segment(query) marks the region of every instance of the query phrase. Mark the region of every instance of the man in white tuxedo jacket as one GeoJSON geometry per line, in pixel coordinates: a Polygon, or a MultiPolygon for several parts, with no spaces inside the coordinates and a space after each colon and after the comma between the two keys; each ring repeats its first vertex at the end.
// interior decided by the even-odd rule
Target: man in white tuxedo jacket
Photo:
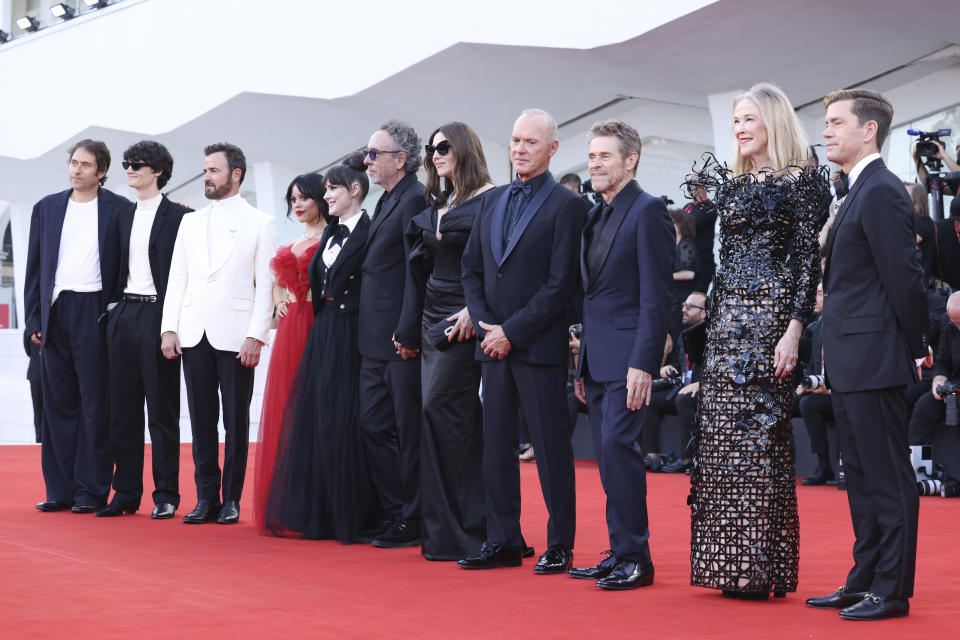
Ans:
{"type": "Polygon", "coordinates": [[[209,206],[183,216],[176,240],[161,324],[163,356],[172,359],[182,354],[191,422],[198,502],[196,508],[184,517],[185,523],[198,524],[213,521],[229,525],[237,522],[247,460],[249,429],[249,411],[254,382],[254,369],[260,361],[260,351],[268,338],[272,308],[272,276],[268,265],[277,250],[275,219],[247,204],[238,193],[247,168],[242,150],[232,144],[220,143],[206,147],[203,177],[206,197],[213,201],[209,206]],[[221,498],[221,472],[218,460],[218,434],[219,406],[218,387],[222,403],[226,436],[221,498]]]}

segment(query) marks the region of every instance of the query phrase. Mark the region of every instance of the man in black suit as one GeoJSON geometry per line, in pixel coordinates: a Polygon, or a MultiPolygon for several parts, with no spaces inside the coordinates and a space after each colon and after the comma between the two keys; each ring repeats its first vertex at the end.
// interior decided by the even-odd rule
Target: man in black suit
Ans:
{"type": "Polygon", "coordinates": [[[164,359],[160,350],[160,323],[174,245],[182,216],[191,210],[172,202],[159,192],[172,176],[173,160],[167,149],[157,141],[141,141],[128,148],[123,155],[129,186],[137,190],[137,203],[117,216],[120,247],[120,273],[112,299],[119,304],[111,313],[107,328],[107,342],[110,367],[111,397],[111,448],[115,467],[113,483],[115,494],[110,503],[95,514],[104,517],[136,512],[143,492],[144,440],[144,401],[147,407],[152,448],[154,519],[172,518],[179,503],[179,471],[180,359],[164,359]]]}
{"type": "Polygon", "coordinates": [[[825,133],[829,160],[838,164],[848,176],[849,190],[830,230],[825,247],[823,337],[825,371],[832,395],[856,542],[853,549],[854,565],[843,587],[828,596],[807,599],[808,606],[841,609],[840,616],[851,620],[871,620],[908,615],[914,582],[918,515],[918,496],[908,448],[905,386],[918,378],[916,359],[926,357],[927,304],[916,250],[913,205],[900,180],[886,168],[878,152],[888,132],[893,113],[892,105],[879,93],[865,90],[843,90],[830,94],[823,100],[827,110],[825,133]]]}
{"type": "Polygon", "coordinates": [[[363,256],[363,283],[360,294],[358,343],[362,358],[360,377],[360,427],[371,472],[386,518],[381,530],[372,532],[373,545],[385,548],[417,546],[420,540],[419,507],[419,461],[421,409],[420,363],[416,347],[396,349],[393,338],[406,345],[420,345],[420,325],[399,327],[407,259],[404,234],[411,219],[426,207],[423,184],[417,180],[416,172],[420,165],[420,140],[413,128],[402,122],[390,120],[373,133],[364,154],[370,180],[385,189],[374,210],[363,256]]]}
{"type": "Polygon", "coordinates": [[[675,255],[674,227],[663,200],[644,192],[634,180],[642,143],[638,130],[619,120],[606,120],[595,123],[589,133],[588,165],[594,189],[604,198],[592,211],[581,240],[580,267],[585,296],[583,334],[580,347],[579,372],[583,379],[602,483],[607,496],[606,516],[612,554],[596,566],[568,571],[571,577],[597,580],[595,585],[608,590],[624,590],[653,584],[654,572],[650,551],[643,452],[637,444],[649,409],[653,374],[659,372],[668,322],[675,255]]]}
{"type": "Polygon", "coordinates": [[[69,169],[70,189],[44,198],[35,205],[32,213],[24,294],[26,327],[34,343],[44,346],[42,377],[44,412],[42,440],[42,468],[48,499],[36,505],[40,511],[59,511],[70,507],[76,513],[92,513],[105,504],[110,487],[110,459],[108,445],[108,376],[104,327],[108,300],[119,271],[119,252],[116,217],[132,203],[102,187],[110,164],[110,153],[103,142],[86,139],[69,148],[69,169]]]}
{"type": "Polygon", "coordinates": [[[483,473],[487,496],[487,538],[476,556],[461,560],[458,565],[469,570],[521,565],[524,548],[520,530],[520,483],[517,454],[519,412],[523,412],[537,457],[540,482],[549,515],[547,548],[533,571],[542,574],[565,572],[571,564],[575,530],[575,480],[565,386],[568,345],[567,307],[578,287],[577,253],[586,210],[585,202],[555,181],[547,168],[558,147],[556,122],[543,110],[525,110],[516,121],[510,144],[511,160],[518,179],[489,192],[488,205],[478,216],[464,252],[462,278],[469,312],[478,332],[477,358],[481,360],[484,402],[483,428],[484,434],[483,473]]]}

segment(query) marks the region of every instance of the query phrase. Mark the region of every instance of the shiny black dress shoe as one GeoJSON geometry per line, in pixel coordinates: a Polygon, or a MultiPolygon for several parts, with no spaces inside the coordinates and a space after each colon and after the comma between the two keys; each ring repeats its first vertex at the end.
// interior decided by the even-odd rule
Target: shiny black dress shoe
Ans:
{"type": "Polygon", "coordinates": [[[72,503],[66,503],[51,501],[44,501],[36,504],[36,509],[45,512],[57,512],[71,509],[73,505],[72,503]]]}
{"type": "Polygon", "coordinates": [[[199,500],[193,511],[183,517],[183,522],[189,524],[199,524],[211,522],[217,519],[220,511],[221,505],[208,500],[199,500]]]}
{"type": "Polygon", "coordinates": [[[457,566],[466,569],[490,569],[500,567],[518,567],[522,565],[522,552],[496,543],[484,542],[478,554],[458,561],[457,566]]]}
{"type": "Polygon", "coordinates": [[[821,486],[826,484],[834,479],[834,474],[831,468],[818,468],[815,472],[801,481],[801,484],[805,486],[821,486]]]}
{"type": "Polygon", "coordinates": [[[376,547],[383,548],[403,548],[419,546],[421,542],[421,537],[419,525],[403,520],[399,520],[393,523],[391,527],[373,540],[371,544],[376,547]]]}
{"type": "Polygon", "coordinates": [[[627,590],[652,585],[654,580],[654,570],[653,565],[643,566],[631,560],[620,558],[609,575],[596,581],[596,586],[609,590],[627,590]]]}
{"type": "Polygon", "coordinates": [[[840,617],[850,620],[878,620],[899,617],[905,617],[909,615],[909,600],[902,598],[891,598],[868,593],[861,601],[840,611],[840,617]]]}
{"type": "Polygon", "coordinates": [[[239,506],[237,501],[225,501],[222,506],[216,519],[216,522],[220,524],[237,524],[239,520],[239,506]]]}
{"type": "Polygon", "coordinates": [[[868,595],[866,592],[854,591],[850,590],[847,586],[842,586],[834,592],[828,595],[820,597],[814,597],[806,599],[806,605],[810,607],[832,609],[844,609],[858,603],[868,595]]]}
{"type": "Polygon", "coordinates": [[[573,554],[571,550],[561,545],[551,545],[547,549],[540,557],[534,568],[534,573],[540,575],[565,573],[570,569],[572,564],[573,554]]]}
{"type": "Polygon", "coordinates": [[[133,514],[138,510],[138,506],[122,503],[117,501],[113,501],[106,506],[96,511],[95,514],[98,517],[114,517],[123,515],[125,513],[133,514]]]}
{"type": "Polygon", "coordinates": [[[522,556],[524,558],[533,557],[535,554],[535,548],[532,546],[528,546],[521,534],[521,538],[522,556]]]}
{"type": "Polygon", "coordinates": [[[595,580],[609,576],[617,564],[617,559],[612,550],[607,550],[605,558],[599,563],[593,566],[582,568],[572,568],[567,571],[568,575],[574,578],[581,579],[591,579],[595,580]]]}
{"type": "Polygon", "coordinates": [[[71,512],[78,514],[84,514],[95,513],[98,509],[98,507],[94,505],[80,504],[76,504],[71,507],[71,512]]]}
{"type": "Polygon", "coordinates": [[[157,504],[154,508],[151,514],[151,519],[169,519],[173,518],[177,507],[171,503],[163,502],[157,504]]]}

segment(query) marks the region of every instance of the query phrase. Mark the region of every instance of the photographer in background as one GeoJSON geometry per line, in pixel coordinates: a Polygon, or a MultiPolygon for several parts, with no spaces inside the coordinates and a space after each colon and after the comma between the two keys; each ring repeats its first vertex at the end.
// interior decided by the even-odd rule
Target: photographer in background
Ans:
{"type": "Polygon", "coordinates": [[[941,281],[955,290],[960,289],[960,197],[954,197],[950,204],[949,219],[935,221],[937,237],[939,276],[941,281]]]}
{"type": "Polygon", "coordinates": [[[697,262],[699,266],[694,283],[695,289],[707,293],[714,276],[716,266],[714,260],[714,248],[715,230],[718,212],[713,202],[709,200],[707,190],[701,186],[692,195],[693,201],[683,209],[692,216],[695,224],[694,242],[697,249],[697,262]]]}
{"type": "MultiPolygon", "coordinates": [[[[960,171],[960,137],[958,139],[955,150],[956,162],[949,157],[942,143],[936,140],[928,141],[938,149],[936,153],[929,156],[930,159],[938,159],[942,161],[944,172],[955,172],[960,171]]],[[[912,151],[914,162],[917,168],[918,180],[926,186],[929,173],[928,169],[918,158],[917,149],[915,144],[912,151]]],[[[956,193],[947,185],[945,185],[944,192],[945,195],[953,195],[956,193]]]]}
{"type": "Polygon", "coordinates": [[[960,292],[953,292],[947,302],[947,321],[943,326],[933,368],[934,375],[930,390],[921,396],[914,407],[909,425],[908,437],[910,446],[916,445],[931,444],[937,427],[943,422],[957,424],[957,396],[953,388],[954,383],[960,385],[960,316],[960,292]],[[951,410],[948,420],[948,404],[951,410]]]}
{"type": "Polygon", "coordinates": [[[811,450],[818,457],[818,464],[813,474],[803,479],[802,484],[808,486],[825,485],[835,477],[830,460],[827,432],[827,422],[834,422],[832,399],[823,374],[822,316],[823,290],[822,283],[818,286],[814,311],[818,316],[805,330],[805,338],[810,340],[810,356],[804,369],[800,384],[796,388],[800,415],[802,416],[810,440],[811,450]]]}

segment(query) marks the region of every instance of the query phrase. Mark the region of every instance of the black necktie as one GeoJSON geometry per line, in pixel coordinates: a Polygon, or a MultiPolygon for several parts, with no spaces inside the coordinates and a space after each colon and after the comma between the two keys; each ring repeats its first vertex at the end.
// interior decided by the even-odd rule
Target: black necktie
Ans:
{"type": "Polygon", "coordinates": [[[346,224],[338,223],[334,228],[330,238],[330,242],[327,248],[330,249],[334,246],[339,246],[342,248],[344,241],[349,237],[350,232],[346,224]]]}
{"type": "Polygon", "coordinates": [[[599,218],[589,231],[586,238],[587,242],[587,263],[588,275],[594,276],[599,268],[602,257],[600,254],[600,240],[605,226],[614,210],[612,205],[606,204],[598,214],[599,218]]]}
{"type": "Polygon", "coordinates": [[[520,216],[531,193],[531,186],[529,181],[525,182],[521,181],[517,178],[511,184],[509,188],[510,192],[510,197],[508,202],[506,215],[504,220],[503,239],[504,248],[508,245],[511,236],[518,222],[520,216]]]}

